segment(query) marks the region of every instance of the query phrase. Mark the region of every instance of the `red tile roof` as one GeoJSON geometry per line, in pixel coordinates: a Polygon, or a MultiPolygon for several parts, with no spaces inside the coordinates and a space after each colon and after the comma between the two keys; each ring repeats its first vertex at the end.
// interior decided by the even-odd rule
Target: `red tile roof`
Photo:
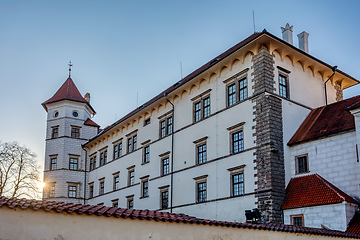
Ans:
{"type": "Polygon", "coordinates": [[[344,201],[350,202],[358,204],[358,202],[346,194],[316,173],[312,175],[307,175],[299,177],[292,178],[289,183],[286,189],[286,196],[281,208],[284,209],[304,207],[336,203],[340,203],[344,201]]]}
{"type": "Polygon", "coordinates": [[[93,126],[99,128],[100,128],[100,125],[99,125],[89,118],[88,117],[84,123],[84,125],[93,126]]]}
{"type": "Polygon", "coordinates": [[[288,143],[289,146],[307,141],[316,139],[333,134],[355,129],[355,124],[353,115],[347,111],[347,108],[354,105],[360,103],[360,95],[352,98],[348,99],[325,106],[314,109],[311,111],[300,127],[288,143]]]}
{"type": "Polygon", "coordinates": [[[0,208],[5,206],[12,209],[16,208],[25,209],[31,209],[36,211],[41,209],[47,212],[64,213],[72,213],[111,217],[128,219],[134,219],[156,221],[191,224],[197,224],[230,227],[234,228],[253,229],[275,231],[319,235],[352,238],[360,238],[360,236],[355,234],[338,231],[323,229],[302,227],[280,224],[262,224],[244,223],[210,220],[197,218],[183,214],[173,214],[173,213],[144,210],[127,209],[93,205],[72,204],[72,203],[57,202],[41,200],[9,198],[1,196],[0,199],[0,208]]]}
{"type": "Polygon", "coordinates": [[[95,113],[94,109],[91,106],[88,101],[86,101],[77,88],[73,81],[69,76],[68,78],[53,96],[42,104],[46,111],[47,109],[46,105],[50,103],[52,103],[64,100],[69,100],[73,101],[86,103],[94,112],[95,113]]]}
{"type": "Polygon", "coordinates": [[[360,213],[358,212],[357,212],[349,223],[348,226],[348,228],[346,230],[347,233],[351,233],[360,235],[360,213]]]}

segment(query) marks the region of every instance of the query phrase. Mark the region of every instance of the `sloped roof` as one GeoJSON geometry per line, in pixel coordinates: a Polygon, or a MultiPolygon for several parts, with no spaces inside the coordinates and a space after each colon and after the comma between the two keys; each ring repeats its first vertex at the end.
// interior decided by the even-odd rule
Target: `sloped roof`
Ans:
{"type": "Polygon", "coordinates": [[[57,101],[67,100],[85,103],[91,108],[94,113],[96,112],[94,110],[89,103],[81,94],[71,78],[69,76],[67,79],[54,95],[49,99],[43,103],[42,104],[42,105],[45,109],[47,112],[47,108],[46,105],[50,103],[59,102],[57,101]]]}
{"type": "Polygon", "coordinates": [[[350,130],[355,128],[354,116],[346,110],[347,108],[354,105],[360,103],[360,95],[325,106],[320,107],[312,110],[297,131],[288,143],[289,146],[300,143],[306,141],[312,140],[329,135],[346,131],[350,130]]]}
{"type": "Polygon", "coordinates": [[[88,117],[84,123],[84,125],[93,126],[99,128],[100,128],[100,125],[99,125],[89,118],[88,117]]]}
{"type": "Polygon", "coordinates": [[[299,177],[292,178],[289,183],[286,189],[286,196],[281,208],[284,209],[304,207],[319,205],[329,204],[340,203],[344,201],[350,202],[358,204],[358,202],[317,174],[307,175],[299,177]]]}
{"type": "Polygon", "coordinates": [[[202,219],[182,214],[178,214],[146,210],[141,210],[118,208],[94,205],[86,205],[51,201],[27,199],[8,198],[1,196],[0,199],[0,207],[7,207],[12,209],[16,208],[25,209],[30,209],[35,211],[42,210],[46,212],[65,213],[73,213],[97,216],[102,216],[129,219],[169,222],[175,223],[194,224],[199,224],[212,226],[219,226],[236,228],[264,230],[284,232],[298,233],[319,235],[350,238],[360,238],[360,236],[355,234],[338,231],[324,229],[301,227],[291,225],[277,224],[256,224],[248,223],[230,222],[202,219]]]}
{"type": "Polygon", "coordinates": [[[357,212],[349,223],[348,226],[348,228],[346,230],[347,233],[351,233],[360,235],[360,213],[358,212],[357,212]]]}

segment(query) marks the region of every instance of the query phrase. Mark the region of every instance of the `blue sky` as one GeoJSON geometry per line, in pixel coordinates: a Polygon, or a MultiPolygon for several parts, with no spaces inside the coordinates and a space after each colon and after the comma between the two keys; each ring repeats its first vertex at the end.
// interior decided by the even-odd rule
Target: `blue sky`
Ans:
{"type": "MultiPolygon", "coordinates": [[[[73,63],[72,78],[82,94],[91,92],[91,102],[97,113],[93,120],[104,127],[110,124],[157,94],[181,78],[180,61],[184,76],[253,33],[253,9],[255,13],[256,32],[265,29],[281,38],[281,27],[288,23],[294,26],[294,45],[297,46],[297,34],[306,30],[309,34],[309,53],[331,65],[338,65],[339,69],[360,80],[359,64],[360,40],[359,26],[360,20],[360,1],[232,1],[228,0],[216,1],[187,1],[120,1],[20,1],[0,0],[0,106],[1,112],[0,141],[17,141],[27,146],[37,153],[39,164],[43,162],[45,142],[46,113],[40,104],[51,97],[68,77],[68,61],[73,63]]],[[[346,98],[360,94],[360,86],[343,91],[346,98]]]]}

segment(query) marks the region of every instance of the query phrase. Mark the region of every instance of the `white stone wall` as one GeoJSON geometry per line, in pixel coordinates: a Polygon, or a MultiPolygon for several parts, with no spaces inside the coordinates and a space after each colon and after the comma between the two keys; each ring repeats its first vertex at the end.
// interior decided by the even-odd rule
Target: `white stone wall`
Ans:
{"type": "Polygon", "coordinates": [[[356,198],[360,198],[360,164],[357,160],[356,153],[356,131],[350,131],[333,136],[296,145],[291,147],[291,156],[289,160],[291,165],[291,176],[293,177],[297,176],[295,173],[295,157],[304,154],[308,154],[309,168],[309,174],[317,173],[331,183],[349,195],[356,198]]]}
{"type": "Polygon", "coordinates": [[[358,205],[351,203],[343,202],[341,203],[333,204],[301,208],[291,209],[284,210],[284,224],[291,224],[291,215],[297,215],[302,214],[304,219],[304,224],[306,227],[321,228],[322,225],[333,230],[345,231],[349,222],[352,218],[358,209],[358,205]]]}

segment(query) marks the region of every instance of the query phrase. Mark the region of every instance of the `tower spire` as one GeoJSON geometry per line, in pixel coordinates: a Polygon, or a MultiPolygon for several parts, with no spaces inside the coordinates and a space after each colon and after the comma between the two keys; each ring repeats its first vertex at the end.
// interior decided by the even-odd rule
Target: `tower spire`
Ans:
{"type": "Polygon", "coordinates": [[[71,77],[71,67],[74,65],[71,64],[71,60],[68,65],[69,65],[69,77],[71,77]]]}

